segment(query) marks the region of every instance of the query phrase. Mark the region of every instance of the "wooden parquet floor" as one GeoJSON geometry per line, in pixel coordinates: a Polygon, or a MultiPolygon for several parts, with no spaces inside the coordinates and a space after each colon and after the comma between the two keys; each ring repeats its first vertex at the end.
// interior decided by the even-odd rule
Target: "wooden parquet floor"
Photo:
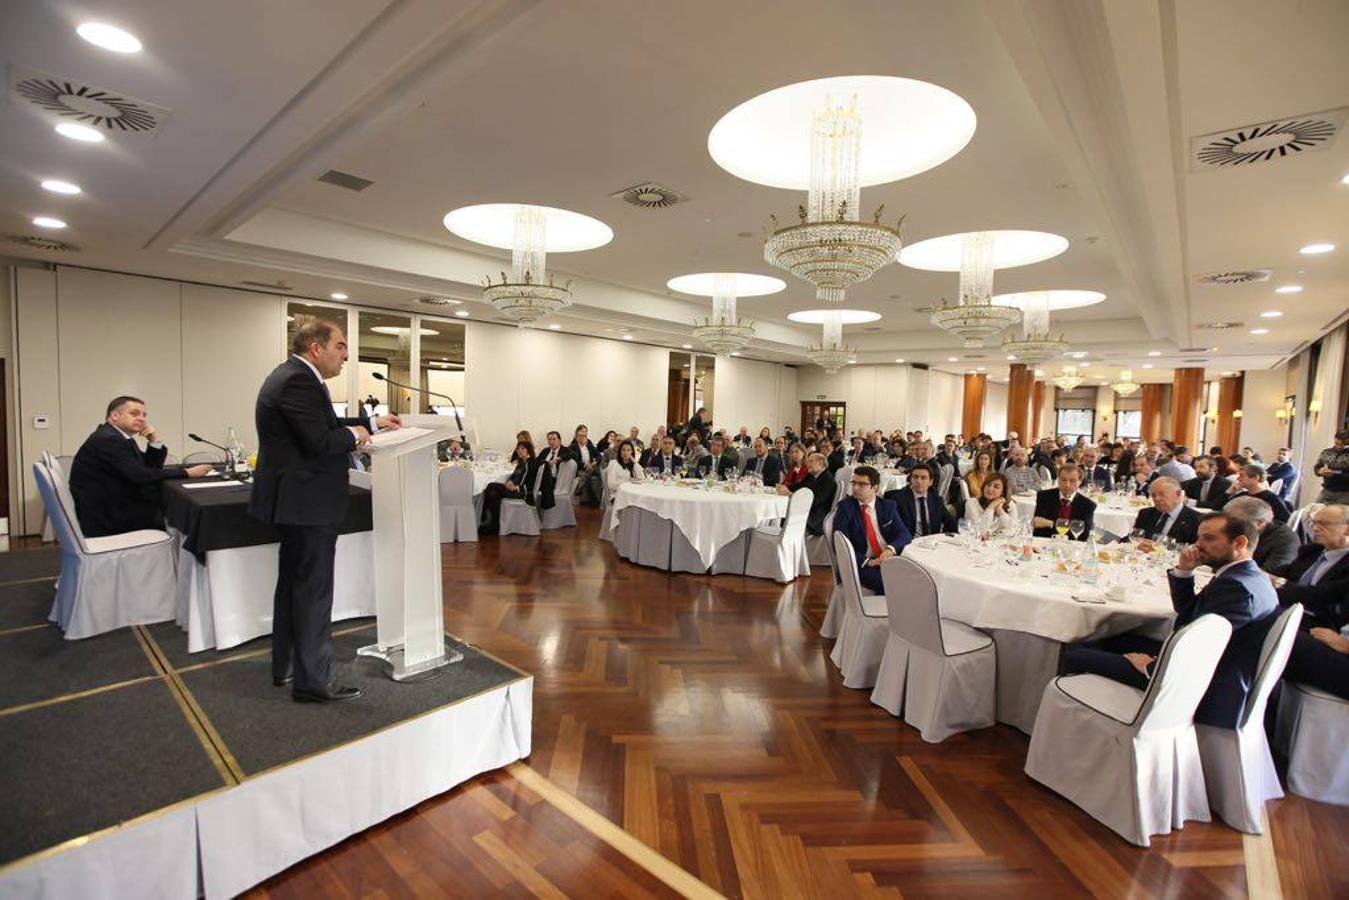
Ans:
{"type": "Polygon", "coordinates": [[[722,895],[753,898],[873,896],[1008,897],[1136,897],[1349,897],[1343,851],[1349,844],[1349,811],[1293,797],[1269,804],[1270,828],[1265,838],[1244,837],[1222,825],[1193,823],[1142,851],[1022,774],[1028,738],[1005,725],[926,745],[913,730],[869,703],[868,692],[845,689],[826,658],[831,645],[816,633],[830,587],[824,570],[788,586],[731,576],[674,576],[625,563],[597,535],[598,515],[579,509],[580,527],[533,538],[513,537],[443,547],[446,619],[453,633],[536,675],[533,752],[528,761],[436,798],[282,874],[254,892],[259,896],[659,896],[692,889],[652,875],[581,818],[564,812],[555,797],[573,798],[722,895]]]}

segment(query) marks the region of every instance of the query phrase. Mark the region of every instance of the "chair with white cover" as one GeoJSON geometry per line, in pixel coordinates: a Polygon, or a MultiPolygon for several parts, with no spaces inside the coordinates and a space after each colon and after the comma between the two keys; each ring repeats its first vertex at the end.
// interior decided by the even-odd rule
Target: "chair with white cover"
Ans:
{"type": "Polygon", "coordinates": [[[810,575],[810,565],[806,550],[805,529],[814,495],[810,488],[802,488],[791,494],[788,503],[787,516],[784,524],[761,525],[748,532],[748,546],[743,569],[745,576],[771,578],[780,583],[787,583],[798,577],[810,575]]]}
{"type": "Polygon", "coordinates": [[[602,489],[600,504],[603,511],[598,539],[610,542],[614,541],[612,526],[613,511],[612,507],[613,497],[609,489],[607,479],[601,479],[602,489]]]}
{"type": "Polygon", "coordinates": [[[1270,482],[1268,489],[1277,495],[1283,485],[1284,481],[1281,477],[1270,482]]]}
{"type": "MultiPolygon", "coordinates": [[[[43,451],[41,455],[41,461],[53,475],[54,479],[58,481],[64,481],[64,474],[56,458],[49,451],[43,451]]],[[[41,531],[41,542],[50,544],[56,540],[56,532],[51,518],[44,507],[41,531]]]]}
{"type": "Polygon", "coordinates": [[[576,477],[577,465],[575,460],[568,459],[559,464],[554,488],[554,506],[550,509],[540,509],[539,516],[542,529],[548,530],[577,526],[572,497],[572,487],[576,477]]]}
{"type": "Polygon", "coordinates": [[[892,557],[881,564],[888,615],[888,639],[870,700],[917,729],[925,742],[938,743],[954,733],[994,726],[996,719],[996,650],[991,637],[967,625],[940,616],[937,588],[929,573],[918,564],[902,557],[892,557]]]}
{"type": "Polygon", "coordinates": [[[535,506],[528,505],[523,499],[506,498],[502,500],[500,510],[500,527],[499,534],[503,536],[515,534],[530,536],[538,536],[541,532],[539,513],[537,505],[543,471],[541,465],[535,473],[534,487],[535,506]]]}
{"type": "Polygon", "coordinates": [[[1325,505],[1317,502],[1312,502],[1303,507],[1293,510],[1287,523],[1287,527],[1294,531],[1301,544],[1311,543],[1313,539],[1310,524],[1316,513],[1325,505]]]}
{"type": "Polygon", "coordinates": [[[479,515],[473,496],[474,480],[473,471],[458,465],[451,465],[438,472],[438,489],[441,538],[442,542],[477,542],[479,515]]]}
{"type": "Polygon", "coordinates": [[[49,618],[61,628],[67,640],[82,639],[123,627],[172,620],[176,611],[176,552],[174,542],[166,531],[143,530],[102,537],[85,538],[79,526],[73,500],[66,485],[53,479],[51,471],[41,463],[34,463],[33,470],[39,493],[60,542],[61,564],[55,601],[49,618]]]}
{"type": "Polygon", "coordinates": [[[832,509],[824,521],[821,535],[806,534],[805,538],[808,562],[812,567],[832,565],[832,556],[829,545],[833,514],[832,509]]]}
{"type": "Polygon", "coordinates": [[[851,495],[851,481],[854,469],[854,466],[843,466],[835,473],[836,487],[834,505],[836,507],[839,501],[843,498],[851,495]]]}
{"type": "Polygon", "coordinates": [[[1282,798],[1283,794],[1267,740],[1264,725],[1266,705],[1270,694],[1279,681],[1289,656],[1303,613],[1302,605],[1294,604],[1278,615],[1269,628],[1262,646],[1256,673],[1240,723],[1236,729],[1221,728],[1200,724],[1195,725],[1210,805],[1219,818],[1236,830],[1252,834],[1262,834],[1262,812],[1266,800],[1282,798]]]}
{"type": "Polygon", "coordinates": [[[1025,767],[1026,774],[1057,792],[1134,845],[1149,847],[1151,834],[1167,834],[1188,820],[1211,821],[1193,716],[1232,633],[1228,620],[1209,613],[1169,636],[1159,654],[1146,691],[1092,673],[1057,677],[1046,686],[1034,725],[1025,767]]]}
{"type": "Polygon", "coordinates": [[[838,637],[829,659],[839,668],[845,687],[859,689],[873,687],[880,664],[888,631],[886,602],[884,597],[862,592],[855,553],[851,544],[845,535],[835,532],[833,536],[835,553],[842,580],[840,590],[844,611],[838,637]]]}
{"type": "Polygon", "coordinates": [[[1288,759],[1287,782],[1290,792],[1325,803],[1349,806],[1349,754],[1344,751],[1349,742],[1349,700],[1308,685],[1285,681],[1280,695],[1275,734],[1276,744],[1288,759]]]}
{"type": "Polygon", "coordinates": [[[954,479],[955,467],[949,464],[943,464],[939,466],[938,495],[944,503],[950,503],[951,501],[949,490],[954,479]]]}

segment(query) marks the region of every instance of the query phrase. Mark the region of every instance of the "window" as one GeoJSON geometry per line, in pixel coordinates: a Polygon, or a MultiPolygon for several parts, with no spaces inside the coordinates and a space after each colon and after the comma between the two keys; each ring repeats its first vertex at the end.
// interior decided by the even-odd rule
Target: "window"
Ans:
{"type": "Polygon", "coordinates": [[[1057,434],[1071,442],[1075,441],[1077,437],[1085,435],[1091,441],[1095,414],[1094,409],[1057,409],[1057,434]]]}
{"type": "Polygon", "coordinates": [[[1116,412],[1116,439],[1130,438],[1141,439],[1141,410],[1121,410],[1116,412]]]}

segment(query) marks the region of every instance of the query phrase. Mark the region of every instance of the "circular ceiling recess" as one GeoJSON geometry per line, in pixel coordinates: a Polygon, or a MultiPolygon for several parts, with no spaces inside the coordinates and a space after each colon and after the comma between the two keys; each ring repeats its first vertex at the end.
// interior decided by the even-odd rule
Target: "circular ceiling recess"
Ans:
{"type": "Polygon", "coordinates": [[[794,312],[788,315],[788,319],[795,322],[810,324],[822,324],[831,314],[841,314],[841,322],[845,325],[862,324],[876,321],[882,318],[881,314],[865,310],[849,309],[813,309],[794,312]]]}
{"type": "Polygon", "coordinates": [[[860,186],[876,185],[911,177],[947,161],[967,145],[975,131],[977,118],[970,104],[953,92],[928,82],[892,76],[843,76],[806,81],[781,87],[747,100],[724,115],[708,134],[708,151],[717,164],[740,179],[772,187],[806,190],[809,186],[812,118],[829,104],[849,105],[855,96],[861,121],[860,186]]]}
{"type": "Polygon", "coordinates": [[[671,278],[667,283],[667,288],[682,293],[700,296],[714,296],[714,283],[719,277],[727,277],[734,280],[733,294],[738,298],[744,298],[772,294],[784,290],[786,286],[784,281],[775,277],[746,273],[696,273],[671,278]]]}
{"type": "MultiPolygon", "coordinates": [[[[1018,230],[992,230],[985,232],[993,236],[993,268],[998,269],[1017,267],[1047,260],[1066,251],[1069,245],[1067,238],[1052,233],[1018,230]]],[[[957,233],[929,239],[906,246],[899,252],[899,261],[909,267],[931,271],[960,272],[963,244],[966,233],[957,233]]]]}
{"type": "MultiPolygon", "coordinates": [[[[450,232],[466,240],[500,249],[512,249],[515,235],[515,214],[523,204],[507,203],[495,203],[463,207],[445,214],[443,224],[450,232]]],[[[580,213],[544,206],[534,206],[546,216],[546,252],[569,252],[593,249],[608,244],[613,238],[613,230],[603,222],[580,213]]]]}
{"type": "Polygon", "coordinates": [[[1102,302],[1107,298],[1104,293],[1090,290],[1052,289],[1053,290],[1019,292],[996,295],[992,297],[992,304],[1025,309],[1029,298],[1033,295],[1047,295],[1049,311],[1054,311],[1078,308],[1094,305],[1102,302]]]}

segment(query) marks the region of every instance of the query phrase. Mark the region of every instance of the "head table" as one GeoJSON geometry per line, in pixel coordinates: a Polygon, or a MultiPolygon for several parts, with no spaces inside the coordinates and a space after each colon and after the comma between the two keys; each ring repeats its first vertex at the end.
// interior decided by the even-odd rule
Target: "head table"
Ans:
{"type": "MultiPolygon", "coordinates": [[[[1123,496],[1116,493],[1102,493],[1088,496],[1097,506],[1094,518],[1095,525],[1119,537],[1128,536],[1133,527],[1139,510],[1151,506],[1151,501],[1145,497],[1123,496]]],[[[1018,494],[1013,497],[1019,517],[1027,521],[1033,515],[1036,499],[1035,494],[1018,494]]]]}
{"type": "Polygon", "coordinates": [[[907,545],[902,555],[924,567],[936,585],[941,615],[988,632],[997,645],[998,720],[1030,732],[1044,687],[1057,672],[1062,644],[1099,639],[1136,629],[1156,638],[1167,636],[1174,615],[1165,572],[1170,556],[1162,552],[1149,554],[1102,547],[1094,564],[1083,565],[1087,544],[1034,538],[1030,560],[1009,562],[1013,548],[1024,539],[995,540],[983,545],[946,534],[920,538],[907,545]]]}
{"type": "MultiPolygon", "coordinates": [[[[788,498],[764,488],[749,488],[737,483],[719,483],[709,487],[701,482],[685,480],[649,481],[621,484],[613,500],[612,525],[617,534],[633,517],[629,510],[641,510],[671,522],[691,546],[705,569],[711,568],[719,550],[737,540],[742,533],[766,521],[786,517],[788,498]]],[[[616,537],[615,542],[621,553],[624,542],[616,537]]]]}

